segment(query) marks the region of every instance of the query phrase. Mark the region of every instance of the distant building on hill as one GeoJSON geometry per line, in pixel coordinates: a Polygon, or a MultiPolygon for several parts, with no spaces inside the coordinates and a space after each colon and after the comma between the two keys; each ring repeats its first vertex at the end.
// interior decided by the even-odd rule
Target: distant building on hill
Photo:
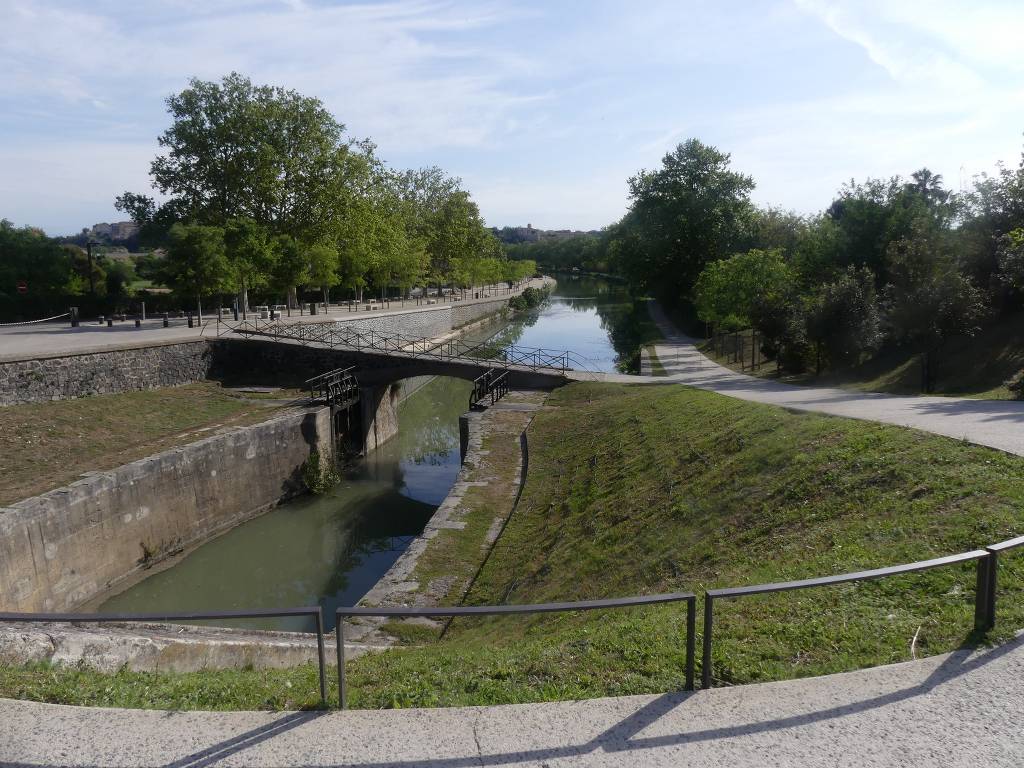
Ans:
{"type": "Polygon", "coordinates": [[[564,229],[560,230],[543,230],[534,228],[529,223],[524,227],[493,227],[492,232],[502,242],[508,244],[529,243],[552,239],[564,239],[586,235],[597,235],[599,231],[584,231],[564,229]]]}
{"type": "Polygon", "coordinates": [[[83,229],[82,235],[93,240],[112,243],[128,241],[135,237],[138,233],[139,228],[136,223],[129,221],[110,223],[98,223],[89,228],[83,229]]]}

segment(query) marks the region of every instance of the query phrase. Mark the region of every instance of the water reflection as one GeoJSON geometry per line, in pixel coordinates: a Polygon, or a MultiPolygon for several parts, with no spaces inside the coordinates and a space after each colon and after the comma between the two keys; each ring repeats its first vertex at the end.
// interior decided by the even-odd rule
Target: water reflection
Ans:
{"type": "MultiPolygon", "coordinates": [[[[298,498],[275,511],[245,523],[195,549],[170,568],[154,574],[100,605],[104,612],[218,610],[321,605],[330,628],[336,607],[356,603],[394,562],[425,525],[454,482],[460,466],[458,416],[465,411],[471,384],[460,380],[439,378],[429,381],[399,406],[399,434],[345,472],[342,482],[325,495],[298,498]]],[[[215,621],[219,625],[310,631],[313,627],[300,619],[215,621]]]]}

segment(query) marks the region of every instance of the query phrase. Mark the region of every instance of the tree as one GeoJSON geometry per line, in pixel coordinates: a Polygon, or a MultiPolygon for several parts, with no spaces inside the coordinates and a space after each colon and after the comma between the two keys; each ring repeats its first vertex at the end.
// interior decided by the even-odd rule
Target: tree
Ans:
{"type": "Polygon", "coordinates": [[[250,218],[241,217],[229,220],[223,230],[223,238],[228,261],[231,266],[235,286],[238,291],[240,307],[243,312],[249,312],[248,292],[252,289],[266,284],[273,268],[274,260],[274,251],[272,239],[265,228],[250,218]]]}
{"type": "Polygon", "coordinates": [[[202,322],[202,297],[224,292],[231,285],[232,269],[226,254],[224,231],[220,228],[209,226],[174,224],[168,232],[168,247],[163,272],[165,280],[176,292],[196,298],[199,321],[202,322]]]}
{"type": "Polygon", "coordinates": [[[1024,229],[1019,228],[1013,230],[1002,236],[999,240],[997,253],[999,278],[1003,284],[1020,293],[1024,293],[1024,229]]]}
{"type": "Polygon", "coordinates": [[[298,307],[297,287],[306,284],[308,280],[308,263],[305,246],[294,237],[283,235],[277,237],[273,244],[273,256],[270,268],[270,282],[273,287],[285,294],[287,306],[294,309],[298,307]]]}
{"type": "Polygon", "coordinates": [[[337,249],[327,243],[318,243],[308,248],[306,252],[308,263],[308,277],[311,284],[321,288],[325,305],[329,304],[329,288],[339,283],[340,279],[338,274],[339,262],[339,255],[337,249]]]}
{"type": "Polygon", "coordinates": [[[883,293],[887,313],[887,320],[894,336],[916,346],[922,354],[922,391],[932,392],[935,380],[934,357],[948,337],[958,335],[971,336],[975,334],[985,313],[983,293],[958,271],[956,262],[947,245],[927,231],[919,230],[912,236],[892,243],[888,250],[888,270],[893,280],[883,293]]]}
{"type": "Polygon", "coordinates": [[[674,302],[686,297],[704,266],[738,250],[748,235],[752,210],[749,195],[754,187],[753,178],[730,170],[730,156],[691,138],[664,156],[660,170],[642,171],[628,180],[632,205],[619,227],[636,236],[627,239],[628,247],[617,248],[621,268],[634,285],[674,302]]]}
{"type": "Polygon", "coordinates": [[[793,274],[783,258],[780,250],[765,251],[754,249],[744,253],[733,254],[730,258],[709,263],[700,274],[693,289],[694,301],[700,320],[722,329],[732,330],[750,325],[752,309],[759,298],[768,294],[779,293],[793,282],[793,274]]]}
{"type": "Polygon", "coordinates": [[[858,269],[849,266],[836,281],[821,286],[809,302],[806,314],[808,340],[816,347],[816,373],[820,375],[825,357],[830,364],[856,364],[864,354],[876,351],[882,339],[881,318],[875,287],[875,276],[865,267],[858,269]]]}

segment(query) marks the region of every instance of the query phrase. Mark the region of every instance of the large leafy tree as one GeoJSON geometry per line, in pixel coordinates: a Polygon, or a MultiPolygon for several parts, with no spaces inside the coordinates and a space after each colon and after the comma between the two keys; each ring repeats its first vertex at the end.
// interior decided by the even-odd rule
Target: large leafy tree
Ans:
{"type": "Polygon", "coordinates": [[[731,170],[729,155],[691,138],[664,156],[660,170],[640,172],[629,180],[631,207],[621,225],[629,233],[618,250],[621,267],[635,285],[675,302],[687,295],[705,265],[739,250],[750,231],[752,211],[749,196],[755,185],[751,177],[731,170]]]}
{"type": "Polygon", "coordinates": [[[752,312],[758,300],[767,295],[778,293],[793,282],[793,275],[779,249],[767,251],[754,249],[707,265],[701,273],[693,290],[695,305],[700,319],[719,328],[731,330],[751,324],[752,312]]]}
{"type": "Polygon", "coordinates": [[[163,280],[177,292],[195,299],[200,323],[202,319],[202,297],[228,290],[232,280],[232,266],[227,257],[224,229],[217,227],[191,224],[185,225],[179,223],[172,226],[168,232],[167,254],[161,269],[163,280]]]}
{"type": "Polygon", "coordinates": [[[273,271],[275,252],[273,239],[266,228],[251,218],[240,217],[229,220],[223,228],[223,236],[227,258],[231,267],[235,288],[237,289],[240,307],[243,311],[249,311],[249,291],[267,284],[273,271]]]}
{"type": "Polygon", "coordinates": [[[821,286],[807,303],[807,339],[814,345],[816,354],[816,372],[820,375],[823,363],[842,364],[856,364],[862,356],[877,349],[882,339],[881,316],[876,292],[874,275],[865,267],[857,269],[851,266],[834,281],[821,286]]]}
{"type": "Polygon", "coordinates": [[[922,390],[931,392],[935,379],[935,357],[944,342],[953,336],[973,336],[986,312],[984,294],[965,276],[959,272],[955,258],[946,241],[920,228],[912,236],[893,242],[887,251],[888,269],[892,282],[885,289],[884,296],[891,331],[896,338],[916,347],[922,353],[922,390]]]}

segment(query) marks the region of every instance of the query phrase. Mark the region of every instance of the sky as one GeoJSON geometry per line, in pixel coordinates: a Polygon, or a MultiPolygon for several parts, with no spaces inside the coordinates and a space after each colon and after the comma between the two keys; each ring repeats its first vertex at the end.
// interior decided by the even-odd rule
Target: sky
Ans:
{"type": "Polygon", "coordinates": [[[1024,144],[1024,3],[947,0],[632,0],[467,1],[409,0],[374,2],[199,0],[44,2],[0,0],[0,217],[56,235],[74,233],[97,222],[122,220],[112,201],[123,190],[152,193],[147,170],[169,121],[164,100],[194,77],[213,81],[232,71],[320,98],[355,138],[372,138],[381,157],[396,169],[437,165],[462,178],[490,226],[596,229],[618,220],[629,207],[627,179],[641,169],[654,169],[675,145],[693,136],[731,154],[734,168],[755,177],[754,201],[810,215],[827,207],[844,181],[906,175],[926,165],[956,190],[1000,161],[1017,167],[1024,144]]]}

